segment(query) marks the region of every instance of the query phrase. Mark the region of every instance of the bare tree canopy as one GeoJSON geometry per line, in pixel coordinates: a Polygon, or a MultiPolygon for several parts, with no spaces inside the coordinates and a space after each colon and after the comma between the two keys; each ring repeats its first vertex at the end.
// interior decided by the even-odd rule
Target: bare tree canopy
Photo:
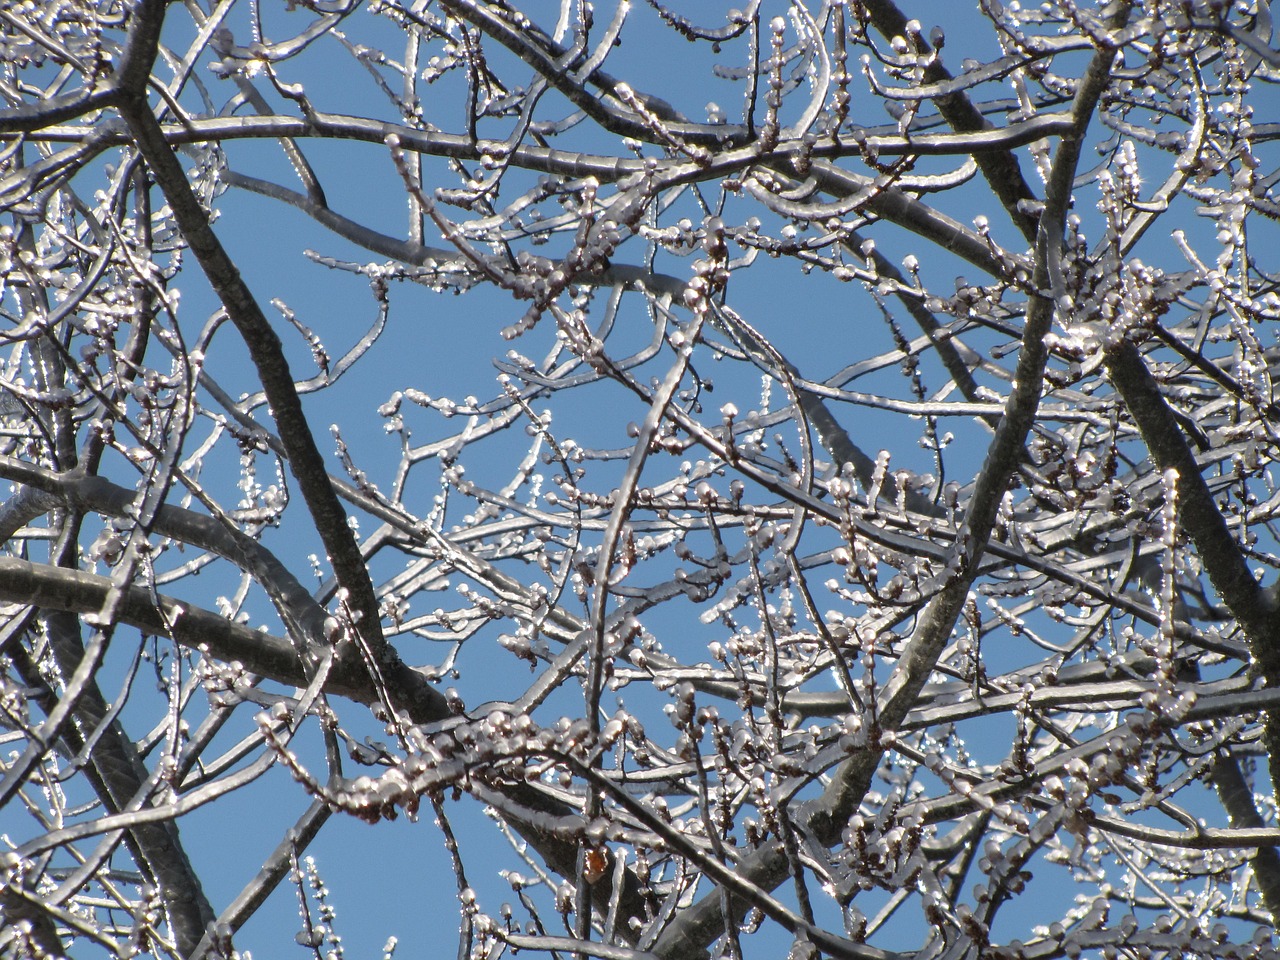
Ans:
{"type": "MultiPolygon", "coordinates": [[[[0,478],[0,865],[0,956],[246,957],[244,924],[279,899],[304,905],[295,926],[272,931],[271,956],[341,957],[342,902],[330,903],[321,870],[392,886],[415,882],[360,859],[314,865],[308,847],[339,822],[423,819],[415,834],[449,861],[456,885],[426,891],[437,955],[888,960],[1087,957],[1273,957],[1280,906],[1280,468],[1280,410],[1271,373],[1280,367],[1280,59],[1267,0],[1053,0],[1040,4],[805,0],[661,5],[657,0],[30,0],[0,6],[0,478]],[[219,811],[246,797],[296,821],[260,845],[219,811]],[[239,895],[211,892],[210,844],[239,895]],[[487,840],[454,826],[485,811],[487,840]]],[[[386,956],[417,917],[379,917],[386,956]]]]}

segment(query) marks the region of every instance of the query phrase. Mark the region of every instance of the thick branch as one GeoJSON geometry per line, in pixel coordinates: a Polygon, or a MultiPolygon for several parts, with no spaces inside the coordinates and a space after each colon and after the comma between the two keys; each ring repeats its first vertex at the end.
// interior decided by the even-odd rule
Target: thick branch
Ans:
{"type": "MultiPolygon", "coordinates": [[[[318,112],[306,119],[274,114],[196,118],[160,125],[167,142],[172,146],[265,138],[276,139],[329,138],[382,145],[393,132],[407,152],[472,161],[483,160],[498,144],[465,136],[418,128],[360,116],[318,112]]],[[[918,134],[909,137],[872,127],[856,140],[850,138],[828,139],[813,145],[797,140],[782,142],[769,156],[770,162],[784,168],[800,157],[830,160],[864,156],[870,150],[881,156],[982,156],[1070,132],[1070,117],[1052,112],[999,127],[989,125],[977,132],[918,134]]],[[[569,177],[595,176],[603,182],[611,182],[655,170],[660,178],[669,169],[690,167],[688,160],[663,159],[653,164],[632,157],[589,153],[520,143],[506,155],[515,167],[569,177]]],[[[85,143],[84,128],[72,125],[45,127],[35,139],[48,143],[85,143]]],[[[720,150],[714,162],[714,173],[723,173],[725,163],[742,166],[760,157],[755,147],[720,150]]],[[[132,142],[126,129],[106,125],[95,132],[94,144],[103,148],[132,142]]],[[[707,125],[709,136],[723,127],[707,125]]]]}
{"type": "MultiPolygon", "coordinates": [[[[1216,760],[1209,778],[1214,787],[1233,828],[1252,829],[1264,829],[1266,825],[1258,811],[1252,790],[1242,774],[1238,760],[1227,751],[1216,760]]],[[[1250,861],[1265,905],[1272,918],[1280,917],[1280,854],[1275,847],[1258,847],[1250,861]]]]}
{"type": "MultiPolygon", "coordinates": [[[[177,824],[170,820],[129,825],[124,838],[140,868],[146,872],[157,887],[178,949],[184,956],[191,951],[214,915],[200,880],[182,844],[177,824]]],[[[109,707],[96,682],[92,677],[79,695],[74,710],[88,748],[89,766],[86,771],[94,790],[108,812],[114,814],[146,799],[155,786],[131,739],[125,733],[115,712],[109,707]]],[[[55,604],[46,604],[44,624],[61,670],[69,676],[85,652],[78,622],[55,604]]],[[[103,588],[97,592],[92,613],[101,610],[114,582],[101,577],[103,588]]],[[[42,568],[55,584],[76,571],[47,566],[42,568]]],[[[0,558],[0,584],[8,584],[7,565],[20,562],[0,558]]]]}
{"type": "MultiPolygon", "coordinates": [[[[116,102],[168,201],[182,233],[247,346],[269,402],[293,472],[340,585],[347,591],[351,607],[359,618],[356,628],[379,660],[390,656],[381,631],[379,609],[370,578],[344,510],[327,477],[324,460],[316,445],[298,395],[280,341],[237,268],[221,244],[147,102],[145,85],[121,89],[116,102]]],[[[137,8],[137,24],[126,61],[154,61],[155,43],[144,48],[142,37],[157,34],[165,5],[163,0],[147,0],[137,8]]]]}
{"type": "MultiPolygon", "coordinates": [[[[211,612],[140,587],[131,587],[124,593],[119,620],[152,635],[169,637],[184,646],[208,651],[209,655],[223,662],[240,661],[248,671],[291,686],[306,686],[308,679],[293,645],[289,641],[237,624],[211,612]]],[[[100,611],[113,582],[107,577],[0,556],[0,600],[79,614],[100,611]]],[[[420,674],[398,660],[395,668],[383,673],[389,692],[415,723],[435,722],[451,715],[441,694],[420,674]]],[[[380,702],[378,691],[357,658],[337,660],[324,686],[324,691],[371,705],[380,702]]]]}
{"type": "Polygon", "coordinates": [[[327,803],[321,800],[314,800],[265,861],[255,877],[223,911],[205,935],[189,960],[203,960],[208,956],[220,957],[228,955],[232,936],[256,912],[289,872],[301,853],[305,851],[333,812],[327,803]]]}
{"type": "MultiPolygon", "coordinates": [[[[1105,353],[1108,375],[1121,396],[1157,466],[1177,473],[1178,519],[1194,543],[1208,577],[1246,636],[1253,656],[1269,687],[1280,687],[1280,639],[1277,635],[1277,604],[1258,583],[1212,494],[1179,424],[1135,344],[1125,340],[1105,353]]],[[[1264,892],[1264,901],[1274,917],[1280,917],[1280,858],[1273,849],[1266,853],[1260,850],[1253,862],[1264,892]]],[[[1280,711],[1267,712],[1262,739],[1267,746],[1271,785],[1280,796],[1280,711]]],[[[1243,807],[1226,806],[1234,823],[1243,807]]],[[[1219,794],[1225,806],[1231,795],[1219,783],[1219,794]]],[[[1230,777],[1226,767],[1220,775],[1230,777]]]]}
{"type": "MultiPolygon", "coordinates": [[[[1036,236],[1037,219],[1024,208],[1023,201],[1033,201],[1036,197],[1023,176],[1017,157],[1007,149],[973,153],[984,177],[1002,204],[1011,221],[1029,241],[1036,236]]],[[[938,110],[954,130],[961,133],[987,130],[992,126],[964,92],[956,92],[933,98],[938,110]]],[[[887,38],[907,35],[907,18],[891,0],[865,0],[864,5],[877,31],[887,38]]],[[[924,81],[931,84],[949,81],[953,76],[936,60],[925,69],[924,81]]],[[[916,38],[925,53],[930,49],[922,38],[916,38]]]]}
{"type": "MultiPolygon", "coordinates": [[[[293,637],[301,645],[323,643],[325,611],[270,550],[229,523],[167,504],[158,507],[151,529],[155,533],[211,552],[228,560],[252,576],[267,593],[293,637]]],[[[21,460],[0,456],[0,477],[25,485],[0,511],[0,518],[18,509],[14,501],[45,511],[55,505],[117,518],[127,517],[137,495],[101,477],[74,473],[58,475],[21,460]]],[[[0,539],[4,539],[5,529],[0,526],[0,539]]]]}
{"type": "Polygon", "coordinates": [[[1178,513],[1181,524],[1195,544],[1211,582],[1238,621],[1270,686],[1280,685],[1280,648],[1275,629],[1276,609],[1255,578],[1212,495],[1182,431],[1137,347],[1126,340],[1106,351],[1105,359],[1110,379],[1122,397],[1159,469],[1177,471],[1178,513]]]}
{"type": "Polygon", "coordinates": [[[110,102],[110,95],[106,90],[92,91],[81,90],[40,101],[36,104],[10,104],[0,115],[0,136],[34,132],[62,122],[79,118],[90,112],[104,107],[110,102]]]}

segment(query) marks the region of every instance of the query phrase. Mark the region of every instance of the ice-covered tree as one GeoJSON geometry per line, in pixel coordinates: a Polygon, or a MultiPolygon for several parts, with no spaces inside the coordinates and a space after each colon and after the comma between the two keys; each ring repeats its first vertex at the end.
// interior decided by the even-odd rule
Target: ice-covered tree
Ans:
{"type": "MultiPolygon", "coordinates": [[[[0,854],[4,956],[241,957],[240,928],[273,897],[302,897],[301,928],[278,929],[271,955],[341,955],[340,921],[306,850],[334,818],[418,817],[458,882],[427,892],[458,956],[855,958],[1271,957],[1280,892],[1275,796],[1280,745],[1280,407],[1272,384],[1280,316],[1280,67],[1267,0],[933,4],[904,0],[739,0],[741,5],[528,0],[27,0],[0,7],[0,541],[0,854]],[[301,812],[274,849],[241,843],[219,807],[241,797],[301,812]],[[220,903],[194,843],[218,843],[242,893],[220,903]],[[495,823],[486,842],[454,827],[483,808],[495,823]]],[[[389,886],[414,882],[356,858],[323,866],[389,886]]],[[[389,936],[423,920],[376,917],[389,936]]]]}

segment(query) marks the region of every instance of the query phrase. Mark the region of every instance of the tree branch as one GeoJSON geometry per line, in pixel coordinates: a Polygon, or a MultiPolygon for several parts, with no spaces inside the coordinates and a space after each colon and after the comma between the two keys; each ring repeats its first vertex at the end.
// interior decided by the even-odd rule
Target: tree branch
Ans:
{"type": "MultiPolygon", "coordinates": [[[[345,513],[327,478],[324,460],[317,447],[297,393],[280,340],[217,237],[146,100],[144,82],[136,87],[119,87],[115,99],[170,206],[186,240],[248,348],[269,401],[291,467],[340,585],[345,589],[359,621],[354,625],[377,660],[392,664],[396,658],[382,636],[379,608],[370,579],[345,513]]],[[[135,10],[136,23],[125,63],[145,62],[149,73],[165,5],[164,0],[145,0],[135,10]]]]}
{"type": "MultiPolygon", "coordinates": [[[[292,642],[233,622],[211,612],[141,587],[130,587],[124,592],[119,619],[151,635],[168,637],[192,649],[207,649],[210,655],[223,662],[239,661],[248,671],[291,686],[305,687],[309,682],[292,642]]],[[[58,568],[0,556],[0,600],[80,614],[99,611],[112,586],[112,579],[76,570],[58,568]]],[[[443,697],[423,675],[397,660],[399,666],[386,674],[387,687],[414,723],[428,723],[451,717],[443,697]]],[[[370,705],[380,703],[378,692],[359,659],[336,660],[324,686],[324,691],[370,705]]]]}

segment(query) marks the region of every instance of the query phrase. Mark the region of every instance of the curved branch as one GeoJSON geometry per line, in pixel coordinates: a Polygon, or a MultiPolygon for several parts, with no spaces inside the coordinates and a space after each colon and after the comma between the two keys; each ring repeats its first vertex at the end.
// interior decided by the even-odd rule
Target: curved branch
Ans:
{"type": "MultiPolygon", "coordinates": [[[[510,147],[503,142],[479,140],[468,136],[421,129],[377,119],[317,111],[305,119],[267,113],[256,116],[205,117],[160,125],[167,143],[174,146],[253,139],[330,138],[381,145],[390,134],[398,136],[405,151],[475,162],[500,153],[516,167],[572,178],[594,176],[606,183],[653,170],[660,176],[672,169],[700,168],[684,159],[641,160],[631,157],[589,153],[525,144],[510,147]]],[[[827,138],[813,145],[801,139],[785,140],[764,159],[785,169],[800,157],[829,160],[865,156],[868,152],[881,156],[976,156],[1008,150],[1047,138],[1070,133],[1071,117],[1060,113],[1047,113],[999,127],[990,126],[971,132],[904,135],[867,130],[854,137],[827,138]]],[[[719,152],[705,177],[723,174],[726,164],[741,166],[761,158],[758,147],[745,146],[719,152]]],[[[50,125],[33,138],[42,142],[84,144],[85,134],[83,127],[50,125]]],[[[91,139],[95,150],[132,142],[128,132],[118,125],[105,125],[91,139]]]]}
{"type": "MultiPolygon", "coordinates": [[[[291,636],[300,647],[323,644],[325,612],[291,572],[270,550],[229,523],[164,503],[158,508],[152,528],[154,533],[212,552],[250,574],[269,596],[291,636]]],[[[25,521],[56,505],[117,518],[127,517],[137,495],[97,475],[55,474],[27,462],[0,455],[0,477],[24,485],[0,510],[0,519],[24,506],[25,521]]],[[[11,522],[0,526],[0,540],[5,539],[11,522]]]]}
{"type": "MultiPolygon", "coordinates": [[[[288,640],[255,630],[172,597],[135,586],[124,590],[119,620],[152,635],[169,637],[182,645],[207,652],[221,662],[241,662],[248,671],[291,686],[305,687],[309,679],[294,647],[288,640]]],[[[78,614],[96,613],[112,588],[111,578],[0,556],[0,600],[78,614]]],[[[451,716],[443,696],[423,675],[397,660],[398,667],[387,672],[384,679],[398,706],[402,706],[414,723],[430,723],[451,716]]],[[[379,693],[357,657],[336,661],[324,684],[324,691],[370,705],[380,703],[379,693]]]]}

